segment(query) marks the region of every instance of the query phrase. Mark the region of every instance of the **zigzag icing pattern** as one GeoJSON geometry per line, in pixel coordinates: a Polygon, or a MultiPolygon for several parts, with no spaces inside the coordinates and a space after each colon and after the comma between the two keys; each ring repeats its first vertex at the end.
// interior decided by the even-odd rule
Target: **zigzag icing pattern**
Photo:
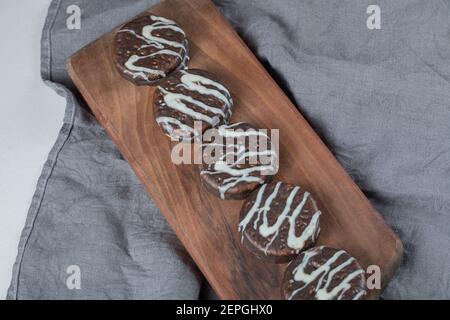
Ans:
{"type": "MultiPolygon", "coordinates": [[[[334,299],[341,300],[346,292],[350,289],[351,285],[350,282],[358,276],[364,273],[363,269],[358,269],[350,273],[340,282],[331,289],[330,285],[337,273],[341,271],[355,261],[354,257],[350,257],[339,265],[333,267],[333,265],[338,259],[342,255],[346,253],[344,250],[339,250],[329,259],[323,264],[312,272],[308,273],[304,270],[312,258],[318,254],[324,247],[323,246],[303,252],[304,256],[302,262],[292,271],[293,281],[302,283],[303,285],[299,288],[293,291],[289,298],[290,300],[298,293],[303,290],[317,280],[317,283],[315,287],[315,298],[319,300],[329,300],[334,299]]],[[[353,300],[358,300],[367,293],[365,290],[361,290],[352,297],[353,300]]]]}
{"type": "MultiPolygon", "coordinates": [[[[195,121],[200,121],[208,123],[210,127],[215,127],[223,120],[227,122],[232,113],[232,100],[229,91],[221,84],[206,77],[191,73],[187,70],[181,70],[180,82],[177,86],[182,87],[190,92],[196,92],[206,96],[212,96],[223,103],[224,108],[213,107],[199,100],[195,99],[191,96],[176,92],[172,92],[164,88],[160,84],[157,88],[162,94],[164,103],[164,107],[169,108],[182,113],[195,121]],[[197,110],[189,106],[188,103],[195,106],[197,110]]],[[[196,138],[202,133],[196,131],[193,126],[188,125],[175,118],[167,116],[158,116],[156,119],[157,123],[164,127],[167,132],[175,139],[185,138],[191,134],[196,138]]]]}
{"type": "Polygon", "coordinates": [[[255,182],[262,184],[265,180],[259,174],[256,176],[251,174],[255,173],[270,172],[274,171],[274,161],[276,154],[274,150],[263,150],[251,151],[246,149],[244,145],[240,144],[226,144],[227,138],[234,138],[239,141],[239,139],[251,136],[261,136],[267,139],[269,138],[264,132],[255,130],[230,130],[243,123],[239,122],[231,125],[223,125],[217,128],[219,134],[223,139],[224,143],[208,144],[210,146],[226,148],[227,152],[220,156],[218,160],[214,164],[212,170],[201,170],[200,175],[214,175],[225,174],[230,176],[222,181],[222,185],[218,189],[221,199],[225,199],[225,195],[227,191],[241,183],[248,183],[255,182]],[[258,157],[262,156],[271,156],[271,165],[257,165],[245,168],[239,168],[236,166],[251,157],[258,157]],[[232,158],[234,161],[227,161],[232,158]],[[232,151],[228,151],[231,147],[232,151]]]}
{"type": "Polygon", "coordinates": [[[142,28],[142,34],[138,34],[136,31],[129,29],[122,29],[117,32],[122,33],[129,33],[144,42],[137,50],[149,47],[152,47],[158,50],[148,55],[140,56],[135,54],[130,56],[124,65],[126,69],[125,72],[133,78],[140,78],[149,81],[149,75],[156,75],[160,77],[164,77],[167,75],[164,71],[152,68],[136,65],[139,61],[160,55],[170,55],[178,57],[181,63],[180,68],[184,68],[188,60],[187,49],[187,40],[181,42],[173,41],[160,37],[154,36],[152,31],[164,29],[170,29],[185,36],[184,31],[176,25],[174,21],[162,17],[152,16],[149,16],[153,23],[146,25],[142,28]],[[182,50],[182,54],[171,49],[178,48],[182,50]]]}
{"type": "Polygon", "coordinates": [[[286,245],[297,252],[302,250],[308,240],[315,241],[320,229],[319,224],[319,218],[322,213],[318,210],[314,212],[311,219],[306,227],[302,231],[300,235],[296,235],[296,222],[300,215],[310,195],[308,192],[304,192],[301,201],[294,207],[292,206],[294,198],[300,190],[298,186],[293,188],[287,198],[283,209],[281,213],[277,218],[274,224],[270,225],[268,217],[271,210],[271,205],[276,198],[283,183],[277,182],[275,188],[267,197],[263,204],[263,197],[268,184],[264,184],[258,191],[255,202],[239,224],[238,229],[242,234],[242,241],[244,236],[244,231],[249,227],[257,230],[260,236],[265,238],[270,239],[265,248],[266,255],[267,251],[273,242],[279,235],[280,228],[287,219],[289,227],[286,245]],[[256,218],[253,224],[249,224],[256,214],[256,218]]]}

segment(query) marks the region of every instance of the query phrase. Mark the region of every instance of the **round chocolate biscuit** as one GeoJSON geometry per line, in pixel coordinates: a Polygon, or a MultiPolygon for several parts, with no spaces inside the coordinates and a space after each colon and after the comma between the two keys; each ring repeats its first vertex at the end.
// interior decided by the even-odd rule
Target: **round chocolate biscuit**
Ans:
{"type": "Polygon", "coordinates": [[[200,166],[200,174],[201,180],[206,189],[222,199],[243,199],[262,184],[268,181],[276,172],[276,162],[277,156],[275,150],[272,149],[271,142],[266,130],[257,130],[249,124],[241,122],[229,125],[223,125],[215,129],[209,129],[217,131],[212,134],[205,134],[202,149],[203,160],[200,166]],[[206,136],[210,136],[210,141],[205,143],[206,136]]]}
{"type": "Polygon", "coordinates": [[[282,284],[282,294],[285,299],[300,300],[359,300],[364,298],[366,294],[365,277],[364,271],[356,260],[345,251],[323,246],[315,247],[303,252],[294,260],[289,264],[285,272],[282,284]]]}
{"type": "Polygon", "coordinates": [[[244,203],[240,214],[240,222],[238,228],[244,245],[259,257],[266,258],[275,262],[286,262],[293,259],[299,252],[312,246],[315,242],[320,231],[320,217],[321,213],[310,193],[297,186],[287,183],[275,181],[264,185],[257,191],[253,193],[244,203]]]}
{"type": "Polygon", "coordinates": [[[171,76],[164,79],[158,86],[154,94],[153,100],[153,104],[155,120],[166,134],[173,139],[179,141],[191,141],[195,138],[199,138],[205,130],[228,123],[229,118],[231,117],[233,103],[229,90],[210,74],[206,71],[193,69],[175,71],[171,76]]]}
{"type": "Polygon", "coordinates": [[[137,18],[123,25],[116,33],[114,41],[114,54],[115,64],[120,74],[126,79],[138,85],[153,85],[176,70],[184,69],[189,59],[188,50],[188,41],[184,32],[174,21],[153,15],[145,15],[137,18]]]}

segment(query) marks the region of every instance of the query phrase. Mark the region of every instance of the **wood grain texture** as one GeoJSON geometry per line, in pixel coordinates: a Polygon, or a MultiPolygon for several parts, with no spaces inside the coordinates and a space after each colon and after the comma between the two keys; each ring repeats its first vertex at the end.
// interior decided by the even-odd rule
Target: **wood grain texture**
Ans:
{"type": "MultiPolygon", "coordinates": [[[[218,295],[225,299],[279,299],[282,273],[286,266],[260,261],[241,247],[237,228],[239,213],[243,201],[221,201],[202,188],[195,165],[174,165],[171,161],[171,150],[173,143],[162,132],[154,121],[152,107],[153,87],[137,87],[122,78],[117,72],[111,57],[113,31],[79,51],[69,59],[67,66],[71,77],[99,121],[104,127],[146,188],[148,192],[218,295]]],[[[204,69],[215,74],[231,91],[235,104],[232,122],[245,121],[262,128],[280,129],[280,170],[276,179],[297,184],[309,190],[315,197],[322,211],[322,231],[318,243],[339,248],[343,248],[357,258],[364,267],[374,264],[379,265],[382,271],[382,282],[385,286],[393,275],[400,262],[402,251],[401,243],[326,147],[307,122],[209,0],[166,0],[148,11],[175,20],[186,32],[190,41],[191,57],[190,67],[204,69]]],[[[370,293],[370,297],[375,297],[380,293],[375,290],[370,293]]]]}

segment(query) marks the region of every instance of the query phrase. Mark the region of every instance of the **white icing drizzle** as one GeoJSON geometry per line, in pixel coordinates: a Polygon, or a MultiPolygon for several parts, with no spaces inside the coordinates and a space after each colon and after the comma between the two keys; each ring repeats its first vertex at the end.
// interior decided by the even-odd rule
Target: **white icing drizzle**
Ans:
{"type": "MultiPolygon", "coordinates": [[[[196,120],[208,122],[212,126],[217,125],[220,121],[220,117],[216,116],[211,117],[207,115],[190,108],[183,102],[183,100],[191,103],[215,114],[217,109],[208,106],[192,98],[192,97],[177,93],[173,93],[168,91],[161,87],[157,87],[163,94],[163,98],[166,106],[170,108],[180,112],[188,115],[196,120]]],[[[219,111],[222,112],[222,110],[219,111]]]]}
{"type": "Polygon", "coordinates": [[[211,95],[222,101],[227,107],[231,117],[232,101],[228,89],[223,86],[223,85],[208,78],[191,73],[189,73],[184,70],[180,72],[183,74],[181,78],[181,85],[185,88],[190,91],[195,91],[201,94],[206,95],[211,95]],[[205,85],[211,86],[216,88],[217,90],[205,87],[205,85]]]}
{"type": "Polygon", "coordinates": [[[189,126],[184,124],[180,121],[171,117],[157,117],[156,122],[164,128],[173,138],[178,139],[189,137],[187,135],[182,133],[191,133],[195,136],[200,134],[194,129],[189,126]],[[181,129],[181,131],[179,132],[173,129],[174,125],[181,129]]]}
{"type": "MultiPolygon", "coordinates": [[[[193,119],[199,121],[204,121],[212,127],[217,126],[220,122],[222,117],[226,122],[231,115],[232,101],[229,91],[224,86],[217,82],[203,76],[197,75],[184,70],[181,71],[180,83],[178,86],[182,87],[189,91],[194,92],[194,91],[206,96],[212,96],[224,103],[224,109],[211,106],[188,95],[169,91],[158,85],[158,89],[163,95],[164,102],[166,107],[173,109],[187,115],[193,119]],[[188,107],[187,102],[201,109],[203,112],[196,111],[192,108],[188,107]]],[[[182,126],[177,125],[179,130],[195,133],[194,138],[202,133],[193,132],[193,127],[188,126],[185,124],[182,126]]],[[[176,124],[175,121],[165,121],[172,124],[176,124]]]]}
{"type": "Polygon", "coordinates": [[[125,71],[134,78],[140,77],[148,80],[148,77],[146,73],[151,73],[159,75],[163,77],[165,76],[165,72],[161,71],[162,70],[153,69],[146,67],[136,65],[136,62],[140,61],[140,60],[163,54],[172,55],[178,56],[181,60],[182,59],[181,55],[171,50],[164,49],[157,52],[144,56],[133,55],[132,54],[124,65],[128,69],[125,71]]]}
{"type": "Polygon", "coordinates": [[[241,137],[258,136],[262,136],[266,138],[268,138],[267,134],[265,132],[258,130],[249,130],[245,131],[239,130],[241,131],[235,130],[230,130],[237,126],[242,124],[242,122],[232,124],[228,125],[224,125],[217,128],[219,134],[224,137],[227,138],[237,138],[241,137]]]}
{"type": "Polygon", "coordinates": [[[354,296],[352,300],[358,300],[366,294],[366,291],[364,290],[362,290],[354,296]]]}
{"type": "Polygon", "coordinates": [[[125,72],[135,79],[136,78],[141,78],[148,81],[149,79],[149,75],[156,75],[162,77],[167,76],[164,71],[148,67],[139,66],[135,64],[141,60],[153,57],[159,55],[170,55],[178,57],[181,61],[180,68],[184,68],[187,61],[187,40],[181,43],[163,38],[154,36],[152,31],[163,29],[170,29],[185,36],[184,31],[176,25],[174,21],[161,17],[151,15],[150,19],[154,22],[142,28],[142,35],[130,29],[122,29],[117,32],[126,32],[145,42],[145,44],[139,47],[138,50],[149,47],[153,47],[158,50],[146,56],[132,55],[127,60],[124,65],[126,69],[125,72]],[[170,49],[170,47],[182,49],[182,54],[176,51],[170,49]]]}
{"type": "Polygon", "coordinates": [[[277,182],[273,191],[266,199],[265,203],[260,206],[267,184],[263,185],[258,192],[255,202],[244,218],[240,223],[238,228],[242,235],[242,240],[245,231],[255,214],[257,215],[253,224],[253,229],[257,229],[260,235],[265,238],[271,238],[265,247],[265,255],[273,242],[278,236],[282,225],[287,219],[289,226],[287,241],[286,245],[298,252],[304,248],[306,242],[310,239],[314,242],[319,230],[319,218],[322,213],[318,210],[313,213],[312,217],[307,226],[304,228],[299,236],[296,235],[296,221],[303,209],[310,194],[304,191],[302,199],[295,208],[291,208],[294,199],[301,188],[297,186],[293,188],[288,196],[284,207],[274,224],[269,225],[268,216],[271,209],[271,204],[278,195],[282,182],[277,182]],[[258,223],[262,217],[262,221],[258,228],[258,223]]]}
{"type": "MultiPolygon", "coordinates": [[[[311,259],[319,253],[324,247],[322,246],[304,252],[304,256],[302,262],[292,272],[294,281],[304,283],[301,287],[293,291],[289,297],[290,300],[299,292],[303,290],[317,279],[318,279],[315,289],[315,298],[319,300],[328,300],[335,299],[340,300],[351,286],[350,282],[359,275],[363,273],[363,270],[359,269],[347,275],[340,283],[330,290],[329,287],[336,274],[356,260],[352,257],[350,257],[346,260],[337,266],[333,267],[332,266],[345,251],[343,250],[337,251],[334,255],[318,268],[316,268],[312,273],[306,273],[305,269],[311,259]]],[[[353,300],[359,300],[366,292],[365,290],[361,290],[354,295],[353,300]]]]}
{"type": "MultiPolygon", "coordinates": [[[[249,183],[256,182],[260,184],[264,183],[264,179],[259,176],[253,176],[252,173],[259,172],[270,172],[274,170],[274,158],[276,154],[274,150],[246,151],[246,147],[241,144],[228,144],[223,144],[218,143],[206,145],[209,146],[217,146],[227,148],[231,147],[235,150],[226,153],[219,158],[217,162],[214,163],[213,170],[202,170],[200,174],[214,175],[221,174],[226,174],[230,176],[222,181],[222,185],[218,189],[221,199],[225,199],[226,192],[230,189],[241,183],[249,183]],[[236,166],[248,157],[257,157],[265,155],[271,156],[272,161],[270,165],[260,165],[244,168],[239,168],[236,166]],[[228,159],[232,156],[233,161],[224,161],[224,159],[228,159]]],[[[225,140],[230,137],[237,138],[237,139],[253,135],[259,135],[268,136],[263,132],[252,130],[229,130],[243,123],[235,123],[237,124],[223,125],[217,128],[219,135],[225,140]]]]}

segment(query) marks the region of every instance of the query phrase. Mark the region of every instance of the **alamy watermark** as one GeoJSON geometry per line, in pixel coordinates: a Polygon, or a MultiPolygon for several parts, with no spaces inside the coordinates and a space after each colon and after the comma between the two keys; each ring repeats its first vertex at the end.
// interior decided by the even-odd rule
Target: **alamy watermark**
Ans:
{"type": "MultiPolygon", "coordinates": [[[[171,153],[171,160],[175,165],[186,164],[207,164],[205,165],[215,164],[219,168],[223,165],[228,165],[228,167],[238,168],[244,165],[256,165],[264,167],[266,169],[259,172],[264,175],[273,175],[277,173],[279,160],[279,129],[249,129],[245,130],[231,126],[223,127],[207,129],[203,134],[196,137],[193,142],[189,141],[180,141],[173,146],[171,153]]],[[[202,121],[194,121],[194,132],[202,132],[202,121]]]]}
{"type": "Polygon", "coordinates": [[[377,5],[369,5],[367,8],[366,13],[369,14],[369,15],[366,21],[367,28],[370,30],[377,30],[381,29],[381,8],[377,5]]]}
{"type": "Polygon", "coordinates": [[[69,5],[66,9],[66,12],[68,16],[66,20],[66,25],[67,29],[72,30],[80,30],[81,28],[81,10],[79,6],[72,4],[73,5],[69,5]]]}
{"type": "MultiPolygon", "coordinates": [[[[67,6],[66,11],[67,16],[66,21],[66,26],[68,30],[81,30],[81,10],[79,6],[74,4],[70,4],[72,5],[67,6]]],[[[372,4],[367,7],[366,12],[369,15],[366,20],[366,25],[369,30],[381,30],[381,10],[380,5],[372,4]]]]}
{"type": "Polygon", "coordinates": [[[66,279],[66,285],[69,290],[80,290],[81,288],[81,268],[77,265],[69,265],[66,270],[66,274],[67,272],[68,276],[66,279]]]}

